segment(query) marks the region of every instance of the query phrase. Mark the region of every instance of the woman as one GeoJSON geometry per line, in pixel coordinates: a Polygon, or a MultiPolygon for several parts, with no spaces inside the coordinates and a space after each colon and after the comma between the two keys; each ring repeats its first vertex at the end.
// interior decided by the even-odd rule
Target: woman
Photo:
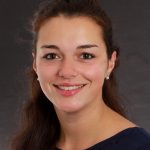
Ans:
{"type": "Polygon", "coordinates": [[[40,6],[34,17],[33,24],[33,32],[34,36],[33,47],[32,95],[25,108],[25,115],[22,129],[13,141],[13,150],[51,150],[55,149],[72,150],[81,150],[85,149],[92,150],[124,150],[146,150],[150,149],[150,135],[143,129],[126,119],[124,111],[122,107],[117,100],[119,100],[114,73],[118,64],[119,50],[113,43],[111,21],[101,8],[99,2],[95,0],[52,0],[46,2],[40,6]]]}

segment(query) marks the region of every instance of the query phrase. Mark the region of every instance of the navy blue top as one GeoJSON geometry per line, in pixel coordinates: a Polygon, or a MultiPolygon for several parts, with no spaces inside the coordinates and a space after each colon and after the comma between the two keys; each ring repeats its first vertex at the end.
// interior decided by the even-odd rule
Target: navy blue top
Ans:
{"type": "MultiPolygon", "coordinates": [[[[94,145],[89,148],[85,149],[88,150],[150,150],[150,134],[143,129],[144,128],[136,127],[131,127],[133,128],[129,128],[122,131],[109,138],[98,143],[94,145]]],[[[59,150],[58,148],[57,150],[59,150]]]]}
{"type": "Polygon", "coordinates": [[[94,145],[89,148],[85,149],[88,150],[150,150],[150,134],[143,129],[144,128],[137,127],[133,127],[124,130],[109,138],[94,145]]]}

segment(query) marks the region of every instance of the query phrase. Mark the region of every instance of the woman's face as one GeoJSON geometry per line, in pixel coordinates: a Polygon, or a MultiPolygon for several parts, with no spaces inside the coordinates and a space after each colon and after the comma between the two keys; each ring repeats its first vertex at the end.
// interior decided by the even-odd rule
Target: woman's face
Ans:
{"type": "Polygon", "coordinates": [[[102,99],[102,89],[104,81],[107,75],[110,74],[113,68],[116,57],[116,53],[114,52],[111,59],[109,61],[106,52],[106,46],[103,39],[102,34],[102,29],[93,20],[86,17],[80,17],[68,18],[63,16],[59,16],[51,19],[44,23],[41,27],[38,34],[37,47],[37,52],[34,58],[33,67],[36,72],[38,76],[39,82],[43,92],[46,96],[53,104],[56,109],[66,112],[74,112],[79,111],[88,106],[99,103],[102,99]]]}

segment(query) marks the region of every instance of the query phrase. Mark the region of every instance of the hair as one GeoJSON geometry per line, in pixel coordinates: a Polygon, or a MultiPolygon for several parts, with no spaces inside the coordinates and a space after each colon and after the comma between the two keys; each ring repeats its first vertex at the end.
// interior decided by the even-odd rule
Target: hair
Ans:
{"type": "MultiPolygon", "coordinates": [[[[66,17],[78,17],[83,16],[91,18],[94,21],[102,28],[104,41],[106,45],[107,49],[107,55],[109,60],[113,52],[116,51],[117,53],[117,61],[115,65],[115,69],[112,72],[108,81],[105,79],[102,92],[103,99],[107,106],[108,106],[113,110],[125,117],[125,112],[122,105],[120,103],[120,99],[118,94],[116,81],[115,76],[115,71],[118,65],[119,59],[119,48],[114,45],[112,33],[112,26],[111,22],[109,18],[101,7],[98,0],[51,0],[41,3],[41,4],[37,11],[36,11],[32,20],[33,45],[33,51],[36,55],[36,45],[38,37],[38,33],[43,24],[50,19],[62,15],[66,17]]],[[[60,133],[60,124],[54,109],[53,105],[47,98],[42,91],[38,82],[36,73],[31,68],[31,82],[30,80],[31,88],[31,95],[25,106],[23,110],[21,129],[15,137],[12,142],[12,150],[46,150],[51,149],[51,150],[55,149],[57,143],[59,139],[60,133]]]]}

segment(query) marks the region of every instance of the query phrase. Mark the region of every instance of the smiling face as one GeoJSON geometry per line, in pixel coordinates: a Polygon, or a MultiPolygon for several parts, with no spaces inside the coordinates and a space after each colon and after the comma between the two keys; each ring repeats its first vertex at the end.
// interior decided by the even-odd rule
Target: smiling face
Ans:
{"type": "Polygon", "coordinates": [[[36,48],[37,48],[36,56],[34,58],[33,67],[37,74],[42,90],[47,97],[53,104],[56,109],[67,112],[73,112],[78,111],[93,104],[98,104],[102,99],[102,89],[105,78],[111,72],[114,67],[114,63],[116,58],[116,53],[114,52],[111,59],[109,61],[106,52],[106,46],[103,39],[102,33],[102,29],[94,21],[89,18],[85,17],[78,17],[68,18],[63,16],[59,16],[51,19],[44,23],[39,30],[36,48]]]}

